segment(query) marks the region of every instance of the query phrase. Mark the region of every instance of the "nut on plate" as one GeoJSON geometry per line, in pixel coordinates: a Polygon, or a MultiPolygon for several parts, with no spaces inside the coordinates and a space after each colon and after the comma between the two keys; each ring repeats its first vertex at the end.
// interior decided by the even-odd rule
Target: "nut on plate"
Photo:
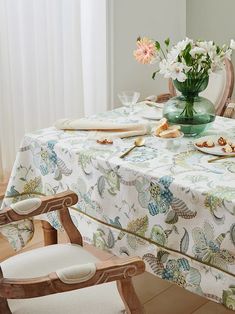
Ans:
{"type": "Polygon", "coordinates": [[[109,144],[113,144],[113,141],[111,139],[105,138],[101,138],[103,139],[99,139],[96,141],[97,143],[106,145],[109,144]]]}
{"type": "Polygon", "coordinates": [[[226,153],[232,153],[233,152],[233,148],[228,144],[227,144],[221,149],[226,153]]]}
{"type": "Polygon", "coordinates": [[[227,140],[225,138],[221,137],[218,139],[218,144],[221,146],[225,146],[227,144],[227,140]]]}
{"type": "Polygon", "coordinates": [[[203,147],[210,148],[211,148],[215,146],[215,143],[210,139],[206,141],[200,141],[200,140],[196,143],[196,147],[197,146],[201,148],[203,147]]]}
{"type": "Polygon", "coordinates": [[[204,143],[204,147],[210,148],[215,146],[215,144],[212,140],[208,140],[204,143]]]}

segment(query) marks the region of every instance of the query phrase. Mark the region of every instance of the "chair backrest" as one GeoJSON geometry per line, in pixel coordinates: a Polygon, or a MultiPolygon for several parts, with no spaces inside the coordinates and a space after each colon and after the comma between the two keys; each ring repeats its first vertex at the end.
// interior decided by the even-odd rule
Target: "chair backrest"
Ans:
{"type": "MultiPolygon", "coordinates": [[[[200,95],[208,99],[214,103],[217,115],[223,115],[226,108],[226,105],[230,102],[233,91],[234,85],[234,70],[231,60],[230,62],[227,58],[224,63],[224,68],[220,71],[216,73],[212,73],[210,76],[209,83],[206,89],[200,95]]],[[[178,93],[175,88],[173,84],[172,80],[169,80],[169,90],[172,97],[177,95],[178,93]]]]}

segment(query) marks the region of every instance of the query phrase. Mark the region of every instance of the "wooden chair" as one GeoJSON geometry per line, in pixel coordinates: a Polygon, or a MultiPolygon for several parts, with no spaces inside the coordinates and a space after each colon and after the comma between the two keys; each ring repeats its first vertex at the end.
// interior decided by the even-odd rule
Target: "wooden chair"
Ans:
{"type": "MultiPolygon", "coordinates": [[[[222,116],[230,117],[230,110],[226,111],[229,104],[230,104],[234,86],[234,70],[232,62],[227,59],[225,61],[224,68],[220,72],[211,74],[208,86],[205,91],[203,91],[200,95],[212,101],[215,105],[216,110],[216,114],[222,116]]],[[[168,100],[172,97],[177,96],[177,92],[175,88],[171,79],[169,81],[169,93],[165,94],[162,94],[157,97],[157,102],[164,102],[168,100]]]]}
{"type": "Polygon", "coordinates": [[[29,199],[19,202],[0,212],[0,226],[55,210],[59,211],[61,222],[68,236],[71,243],[46,246],[13,256],[0,263],[0,314],[43,314],[50,313],[63,314],[84,313],[89,314],[98,313],[107,314],[122,313],[119,311],[126,309],[126,313],[142,314],[143,310],[132,285],[131,277],[143,273],[145,269],[145,263],[138,257],[113,259],[103,262],[99,261],[82,247],[82,236],[73,223],[67,208],[77,203],[77,195],[70,190],[53,196],[29,199]]]}

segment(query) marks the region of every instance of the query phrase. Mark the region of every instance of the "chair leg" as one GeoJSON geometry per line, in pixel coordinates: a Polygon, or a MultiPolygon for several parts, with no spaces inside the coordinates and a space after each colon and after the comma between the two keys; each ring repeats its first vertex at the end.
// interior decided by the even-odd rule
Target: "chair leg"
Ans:
{"type": "Polygon", "coordinates": [[[12,314],[8,305],[8,303],[6,299],[0,297],[0,313],[8,314],[12,314]]]}
{"type": "MultiPolygon", "coordinates": [[[[11,312],[8,304],[7,299],[0,297],[0,313],[8,314],[12,314],[12,312],[11,312]]],[[[0,277],[2,280],[3,276],[3,275],[1,267],[0,268],[0,277]]]]}
{"type": "Polygon", "coordinates": [[[44,244],[45,246],[50,245],[56,244],[58,243],[57,230],[51,226],[49,222],[45,221],[41,221],[42,225],[43,232],[44,238],[44,244]]]}
{"type": "Polygon", "coordinates": [[[134,289],[133,284],[131,278],[127,278],[129,279],[125,279],[117,281],[117,285],[119,293],[125,305],[125,307],[127,314],[144,314],[144,310],[134,289]]]}

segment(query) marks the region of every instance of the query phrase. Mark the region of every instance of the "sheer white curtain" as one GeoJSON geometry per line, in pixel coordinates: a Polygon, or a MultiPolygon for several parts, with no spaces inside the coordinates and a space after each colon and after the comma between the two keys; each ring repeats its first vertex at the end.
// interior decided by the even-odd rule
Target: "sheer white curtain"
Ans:
{"type": "Polygon", "coordinates": [[[27,132],[41,128],[51,126],[56,119],[66,117],[79,117],[107,109],[107,49],[106,0],[0,0],[0,171],[10,171],[17,149],[23,136],[27,132]]]}

